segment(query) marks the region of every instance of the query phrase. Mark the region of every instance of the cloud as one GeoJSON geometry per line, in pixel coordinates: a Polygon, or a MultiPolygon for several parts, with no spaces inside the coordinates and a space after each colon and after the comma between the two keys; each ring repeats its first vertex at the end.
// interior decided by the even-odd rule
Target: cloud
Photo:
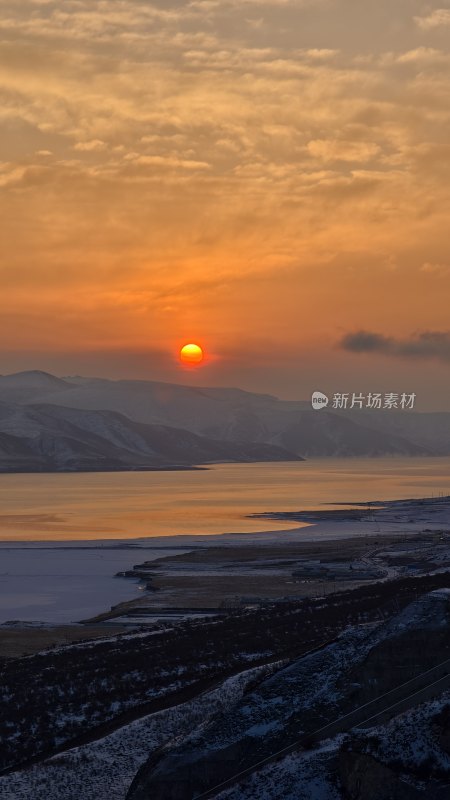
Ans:
{"type": "Polygon", "coordinates": [[[450,276],[450,266],[447,264],[426,262],[420,267],[420,271],[426,274],[439,277],[443,277],[450,276]]]}
{"type": "Polygon", "coordinates": [[[100,151],[105,149],[106,145],[102,140],[98,139],[94,139],[89,141],[82,141],[78,142],[74,145],[74,149],[81,152],[87,152],[100,151]]]}
{"type": "Polygon", "coordinates": [[[380,147],[376,143],[370,142],[356,142],[341,140],[313,140],[307,143],[308,153],[324,162],[342,161],[357,162],[366,162],[375,158],[380,151],[380,147]]]}
{"type": "MultiPolygon", "coordinates": [[[[450,212],[449,105],[450,56],[444,42],[438,48],[418,46],[418,33],[402,3],[364,1],[344,5],[331,0],[221,0],[206,2],[144,0],[0,0],[0,111],[4,163],[0,163],[1,274],[4,305],[29,315],[29,331],[23,326],[24,338],[50,341],[55,308],[66,309],[70,294],[75,322],[60,335],[63,341],[83,335],[86,347],[109,341],[116,331],[131,347],[153,335],[163,342],[172,330],[186,327],[241,340],[247,327],[269,326],[275,340],[315,341],[317,318],[321,341],[328,343],[333,334],[327,325],[383,331],[382,312],[396,319],[401,296],[405,316],[433,330],[447,326],[448,216],[450,212]],[[193,287],[189,298],[179,295],[162,309],[152,292],[170,295],[177,286],[193,287]],[[92,296],[94,309],[86,327],[83,302],[92,296]],[[203,288],[206,275],[213,276],[207,299],[203,288]],[[370,276],[372,304],[365,306],[370,276]],[[427,292],[425,308],[419,287],[427,292]],[[250,282],[245,300],[242,284],[250,282]]],[[[2,335],[17,336],[18,326],[10,326],[2,335]]]]}
{"type": "Polygon", "coordinates": [[[450,362],[450,331],[425,331],[414,335],[407,339],[388,337],[378,333],[361,330],[346,335],[340,340],[339,345],[344,350],[355,353],[377,353],[402,358],[425,359],[435,359],[445,362],[450,362]]]}
{"type": "Polygon", "coordinates": [[[436,9],[426,16],[418,16],[414,17],[414,20],[419,27],[424,30],[431,30],[439,27],[450,26],[450,9],[436,9]]]}
{"type": "Polygon", "coordinates": [[[192,170],[206,170],[210,169],[210,165],[206,162],[200,161],[181,159],[177,157],[167,157],[152,155],[140,155],[137,153],[130,153],[125,156],[125,160],[134,165],[142,166],[161,167],[166,167],[175,169],[192,170]]]}
{"type": "Polygon", "coordinates": [[[346,334],[339,344],[343,349],[358,353],[377,352],[389,352],[392,345],[392,340],[380,334],[361,330],[353,333],[346,334]]]}
{"type": "Polygon", "coordinates": [[[248,6],[284,7],[305,8],[318,3],[325,3],[330,0],[192,0],[187,6],[191,9],[195,9],[201,12],[221,11],[229,9],[237,9],[248,6]]]}
{"type": "Polygon", "coordinates": [[[422,46],[406,52],[397,57],[397,63],[402,64],[413,64],[416,62],[424,65],[438,65],[449,61],[449,54],[435,48],[425,47],[422,46]]]}

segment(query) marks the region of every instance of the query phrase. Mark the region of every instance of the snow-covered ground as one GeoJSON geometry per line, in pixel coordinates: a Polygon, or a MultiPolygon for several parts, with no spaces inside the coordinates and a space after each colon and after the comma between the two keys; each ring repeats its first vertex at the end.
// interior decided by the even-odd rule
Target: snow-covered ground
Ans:
{"type": "MultiPolygon", "coordinates": [[[[332,540],[345,538],[371,536],[407,536],[424,532],[441,532],[450,530],[450,496],[432,498],[396,500],[381,502],[361,503],[356,501],[354,505],[361,510],[361,518],[357,519],[352,518],[351,512],[346,516],[345,509],[327,509],[320,511],[281,512],[273,514],[269,512],[259,517],[267,522],[273,519],[297,522],[308,527],[289,531],[289,540],[299,539],[303,541],[332,540]]],[[[283,535],[283,532],[271,532],[270,538],[278,542],[283,535]]]]}
{"type": "MultiPolygon", "coordinates": [[[[394,646],[397,639],[406,632],[434,627],[440,630],[446,624],[448,612],[448,593],[437,591],[419,598],[388,621],[348,629],[328,646],[296,660],[267,678],[233,706],[228,707],[214,718],[209,725],[194,732],[189,742],[185,741],[168,753],[146,786],[150,798],[154,790],[155,797],[162,798],[162,788],[167,780],[188,780],[191,775],[218,775],[217,785],[232,775],[224,764],[230,751],[243,753],[238,768],[243,769],[271,757],[300,738],[304,732],[318,730],[329,721],[345,719],[352,701],[355,668],[364,662],[374,648],[394,646]]],[[[335,790],[320,765],[320,757],[305,755],[284,759],[284,769],[271,762],[253,777],[238,779],[238,788],[229,794],[230,800],[285,800],[289,798],[297,800],[334,800],[335,790]]],[[[330,743],[330,752],[338,745],[330,743]]]]}
{"type": "Polygon", "coordinates": [[[362,730],[358,738],[361,743],[361,749],[370,754],[383,763],[396,762],[406,770],[414,770],[422,764],[427,764],[435,769],[446,771],[450,774],[450,755],[444,751],[440,745],[438,735],[432,720],[446,707],[450,707],[450,692],[446,691],[439,698],[422,704],[396,717],[387,724],[366,731],[362,730]]]}
{"type": "Polygon", "coordinates": [[[256,678],[278,668],[279,664],[275,663],[269,667],[259,667],[248,670],[227,680],[219,687],[191,701],[158,713],[146,716],[93,743],[73,749],[26,770],[0,778],[0,797],[4,800],[123,800],[137,771],[148,758],[153,750],[177,739],[181,742],[188,739],[193,730],[197,730],[207,724],[215,714],[239,700],[248,684],[256,678]]]}
{"type": "MultiPolygon", "coordinates": [[[[219,687],[191,701],[136,721],[91,744],[73,749],[22,772],[0,778],[0,797],[6,800],[123,800],[134,775],[155,749],[167,744],[175,749],[167,754],[167,770],[177,763],[177,752],[193,763],[207,757],[213,759],[229,745],[241,740],[248,747],[253,740],[255,754],[267,755],[285,745],[291,716],[295,727],[301,713],[305,719],[324,712],[327,718],[340,715],[339,703],[346,690],[340,678],[365,658],[372,648],[409,630],[443,626],[448,613],[448,591],[438,590],[416,600],[390,620],[349,629],[331,644],[286,666],[280,663],[267,668],[252,669],[226,681],[219,687]],[[244,689],[257,675],[265,678],[244,696],[244,689]],[[266,741],[269,753],[263,753],[266,741]]],[[[339,795],[331,773],[327,776],[329,760],[333,758],[342,739],[337,737],[311,752],[292,754],[278,762],[268,765],[235,788],[222,793],[221,800],[337,800],[339,795]]],[[[369,731],[373,743],[373,733],[378,733],[377,757],[389,759],[402,754],[405,765],[433,756],[435,744],[431,725],[427,721],[441,708],[435,703],[429,703],[420,708],[404,714],[385,727],[369,731]]],[[[450,760],[436,762],[444,769],[450,760]]],[[[128,636],[143,636],[142,631],[128,636]]]]}
{"type": "Polygon", "coordinates": [[[337,737],[329,742],[324,743],[322,747],[311,753],[304,753],[292,754],[275,763],[270,764],[241,783],[236,787],[222,792],[216,796],[216,800],[342,800],[342,797],[327,769],[330,756],[334,755],[342,737],[337,737]]]}
{"type": "Polygon", "coordinates": [[[281,720],[286,721],[296,709],[304,715],[310,709],[319,708],[321,704],[327,707],[327,717],[331,719],[345,690],[345,684],[339,684],[339,678],[363,660],[374,647],[405,632],[432,626],[439,628],[444,624],[447,611],[448,597],[445,592],[436,591],[419,598],[386,622],[375,623],[354,628],[348,628],[335,642],[320,650],[295,661],[268,678],[233,709],[210,726],[204,735],[201,731],[193,740],[197,738],[201,749],[218,750],[236,740],[238,733],[241,738],[264,736],[269,732],[274,733],[281,720]]]}

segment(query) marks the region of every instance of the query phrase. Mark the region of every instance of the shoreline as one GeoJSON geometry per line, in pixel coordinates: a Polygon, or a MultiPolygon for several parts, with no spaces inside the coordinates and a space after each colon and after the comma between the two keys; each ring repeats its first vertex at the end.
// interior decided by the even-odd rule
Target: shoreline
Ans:
{"type": "MultiPolygon", "coordinates": [[[[302,531],[300,541],[313,541],[327,533],[331,540],[337,537],[344,538],[361,535],[366,536],[368,531],[358,527],[358,523],[379,525],[388,521],[393,524],[397,524],[389,517],[396,511],[400,513],[399,521],[408,525],[407,533],[415,531],[410,526],[420,526],[427,510],[431,508],[433,512],[442,508],[445,514],[450,503],[450,494],[437,497],[429,497],[392,500],[333,502],[322,504],[329,506],[346,506],[345,509],[328,508],[324,509],[310,509],[302,511],[272,511],[247,514],[243,518],[260,520],[301,523],[292,528],[268,529],[254,531],[195,534],[172,534],[165,536],[151,536],[86,539],[0,539],[0,549],[61,549],[90,550],[94,549],[115,550],[131,549],[137,552],[141,549],[148,548],[160,550],[186,548],[209,545],[219,541],[221,545],[229,540],[235,545],[235,537],[246,538],[251,542],[262,538],[271,543],[276,540],[283,541],[288,533],[291,537],[302,531]],[[419,519],[414,521],[409,518],[411,513],[419,514],[419,519]],[[314,528],[311,539],[304,531],[309,528],[314,528]],[[340,528],[344,525],[351,530],[346,533],[340,528]],[[386,512],[384,518],[381,512],[386,512]]],[[[431,525],[440,523],[430,520],[431,525]]]]}
{"type": "MultiPolygon", "coordinates": [[[[93,614],[73,613],[74,621],[40,620],[38,611],[33,615],[41,630],[54,631],[57,640],[62,629],[73,627],[76,639],[81,626],[87,637],[94,633],[94,626],[106,624],[106,633],[111,634],[111,624],[129,630],[140,626],[174,624],[176,611],[181,619],[230,609],[323,594],[356,587],[368,582],[409,574],[415,568],[417,574],[450,566],[450,496],[436,498],[327,504],[336,507],[316,510],[267,512],[251,515],[261,521],[280,520],[293,523],[295,527],[279,530],[266,530],[253,533],[230,533],[194,536],[181,534],[167,537],[142,537],[122,540],[0,541],[0,553],[9,551],[19,558],[21,552],[42,553],[43,557],[61,558],[61,566],[77,557],[112,558],[117,568],[108,574],[110,578],[135,581],[135,597],[123,597],[109,609],[93,614]],[[145,558],[152,551],[152,559],[145,558]]],[[[13,630],[19,641],[21,629],[25,639],[30,630],[30,619],[20,619],[20,614],[14,613],[14,625],[0,625],[0,645],[13,630]]]]}
{"type": "MultiPolygon", "coordinates": [[[[354,588],[369,581],[386,580],[406,574],[414,568],[418,573],[450,565],[450,496],[440,498],[422,498],[418,500],[383,501],[361,505],[362,511],[323,510],[314,512],[276,512],[276,516],[309,526],[281,532],[266,531],[259,534],[229,534],[204,541],[181,556],[166,555],[150,563],[144,562],[128,574],[146,582],[147,593],[136,602],[126,603],[94,619],[124,619],[138,610],[144,623],[147,608],[148,621],[176,609],[213,609],[249,606],[329,593],[345,588],[354,588]],[[439,557],[439,566],[432,563],[433,553],[439,557]]],[[[273,519],[274,512],[262,515],[264,519],[273,519]]]]}

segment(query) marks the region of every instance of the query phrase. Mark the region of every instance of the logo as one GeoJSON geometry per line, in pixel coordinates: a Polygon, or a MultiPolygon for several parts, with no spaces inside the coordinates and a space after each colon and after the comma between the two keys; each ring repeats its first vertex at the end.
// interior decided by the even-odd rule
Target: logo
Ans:
{"type": "Polygon", "coordinates": [[[329,402],[329,398],[324,394],[317,391],[312,394],[312,406],[314,410],[319,410],[326,407],[329,402]]]}
{"type": "MultiPolygon", "coordinates": [[[[332,397],[330,408],[335,409],[368,409],[377,410],[382,409],[406,411],[414,409],[417,396],[414,392],[409,394],[405,393],[387,392],[383,394],[379,392],[371,392],[366,395],[361,393],[349,392],[342,393],[337,391],[332,397]]],[[[330,402],[329,398],[323,393],[317,391],[312,394],[312,409],[319,410],[327,407],[330,402]]]]}

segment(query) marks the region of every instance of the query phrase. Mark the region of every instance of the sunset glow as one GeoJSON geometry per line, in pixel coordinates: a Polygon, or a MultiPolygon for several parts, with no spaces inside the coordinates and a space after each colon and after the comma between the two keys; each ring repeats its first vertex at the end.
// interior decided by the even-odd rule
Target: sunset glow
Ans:
{"type": "Polygon", "coordinates": [[[450,334],[449,327],[450,255],[448,242],[450,85],[449,14],[420,0],[398,3],[387,0],[264,0],[193,2],[86,0],[0,0],[2,79],[0,159],[1,276],[3,308],[0,324],[4,372],[37,367],[56,372],[176,381],[179,377],[179,347],[187,330],[200,330],[220,358],[205,358],[201,372],[192,371],[188,380],[271,392],[286,397],[306,396],[313,385],[330,392],[338,380],[354,389],[389,391],[395,382],[428,395],[433,408],[448,407],[450,392],[450,334]]]}

